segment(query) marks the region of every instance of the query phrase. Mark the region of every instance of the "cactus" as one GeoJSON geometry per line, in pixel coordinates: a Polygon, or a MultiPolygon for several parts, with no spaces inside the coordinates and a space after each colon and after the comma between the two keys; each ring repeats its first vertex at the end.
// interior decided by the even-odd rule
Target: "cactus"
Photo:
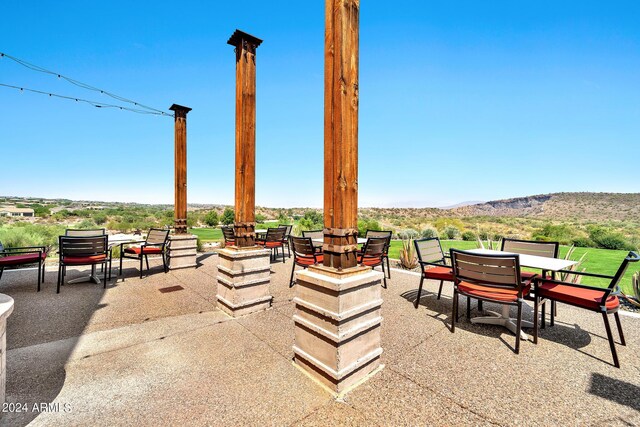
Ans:
{"type": "Polygon", "coordinates": [[[631,297],[626,296],[627,301],[628,301],[632,304],[638,307],[640,307],[640,272],[635,272],[632,277],[632,282],[633,298],[631,297]]]}
{"type": "Polygon", "coordinates": [[[407,239],[402,241],[403,248],[400,250],[399,259],[399,263],[402,268],[407,269],[415,269],[418,265],[418,260],[414,248],[413,239],[407,239]]]}

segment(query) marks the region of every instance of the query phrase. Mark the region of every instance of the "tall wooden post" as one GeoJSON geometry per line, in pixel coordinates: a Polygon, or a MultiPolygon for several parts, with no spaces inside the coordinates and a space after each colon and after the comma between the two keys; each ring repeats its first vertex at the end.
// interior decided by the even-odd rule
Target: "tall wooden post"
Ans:
{"type": "Polygon", "coordinates": [[[270,250],[255,245],[255,132],[256,110],[256,66],[255,61],[256,49],[263,41],[237,29],[228,41],[230,45],[235,46],[236,60],[236,136],[235,215],[234,229],[236,245],[218,250],[217,302],[220,308],[232,316],[240,316],[271,308],[272,297],[269,290],[270,276],[270,250]]]}
{"type": "Polygon", "coordinates": [[[358,170],[358,114],[359,98],[358,94],[359,58],[359,0],[327,0],[325,7],[325,90],[324,143],[324,266],[340,270],[356,266],[358,170]]]}
{"type": "Polygon", "coordinates": [[[357,266],[356,252],[357,234],[358,144],[358,68],[359,0],[325,0],[326,25],[325,42],[325,124],[324,145],[325,153],[324,174],[324,258],[322,266],[312,266],[296,273],[296,289],[294,323],[295,327],[294,360],[297,365],[335,394],[346,393],[380,370],[381,344],[381,273],[364,266],[357,266]]]}
{"type": "Polygon", "coordinates": [[[230,38],[227,43],[235,47],[236,59],[236,143],[235,208],[235,224],[236,246],[241,247],[255,247],[255,133],[256,111],[256,49],[263,41],[242,31],[236,30],[230,38]]]}
{"type": "Polygon", "coordinates": [[[187,113],[191,111],[191,108],[173,104],[170,108],[175,114],[175,195],[174,218],[175,234],[186,234],[187,230],[187,158],[186,153],[187,133],[187,126],[186,121],[187,113]]]}

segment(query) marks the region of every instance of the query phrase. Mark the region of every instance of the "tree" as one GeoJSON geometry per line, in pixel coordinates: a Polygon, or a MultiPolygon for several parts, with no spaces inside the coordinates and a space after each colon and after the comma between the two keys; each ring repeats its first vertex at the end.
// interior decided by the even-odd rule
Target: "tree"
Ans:
{"type": "Polygon", "coordinates": [[[225,225],[229,225],[234,223],[235,219],[235,214],[233,209],[229,208],[225,208],[225,209],[220,219],[220,222],[225,225]]]}
{"type": "Polygon", "coordinates": [[[317,211],[310,211],[305,212],[303,217],[300,220],[299,225],[302,230],[315,230],[323,228],[323,217],[321,213],[317,211]]]}
{"type": "Polygon", "coordinates": [[[204,221],[207,225],[211,227],[215,227],[219,222],[219,218],[216,212],[217,211],[211,210],[205,216],[204,221]]]}

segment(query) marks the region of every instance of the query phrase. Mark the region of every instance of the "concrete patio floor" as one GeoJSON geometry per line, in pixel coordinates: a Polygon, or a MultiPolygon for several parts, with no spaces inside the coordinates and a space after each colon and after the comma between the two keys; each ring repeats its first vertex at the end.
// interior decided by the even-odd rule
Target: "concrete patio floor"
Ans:
{"type": "MultiPolygon", "coordinates": [[[[15,298],[15,309],[7,324],[7,402],[28,404],[27,412],[4,412],[0,425],[249,425],[561,425],[640,425],[640,318],[621,316],[628,346],[618,346],[622,369],[613,368],[601,316],[560,304],[556,326],[541,330],[539,345],[523,340],[519,356],[513,353],[514,336],[498,326],[474,325],[461,318],[453,335],[450,331],[451,287],[446,285],[441,301],[436,299],[437,284],[429,282],[418,309],[413,308],[419,276],[394,270],[384,295],[382,332],[384,370],[343,398],[336,400],[292,364],[294,290],[287,286],[292,261],[272,263],[273,309],[234,320],[219,311],[215,302],[216,255],[202,254],[197,269],[163,273],[157,261],[152,262],[152,275],[139,280],[135,263],[125,264],[125,281],[112,279],[106,288],[88,283],[63,286],[61,294],[55,294],[55,271],[49,270],[42,292],[35,293],[35,271],[8,271],[0,281],[0,291],[15,298]],[[51,412],[33,411],[33,403],[60,404],[51,412]],[[183,288],[169,293],[160,290],[177,286],[183,288]]],[[[69,271],[68,279],[82,275],[79,271],[69,271]]],[[[524,318],[531,320],[532,310],[526,309],[524,318]]]]}

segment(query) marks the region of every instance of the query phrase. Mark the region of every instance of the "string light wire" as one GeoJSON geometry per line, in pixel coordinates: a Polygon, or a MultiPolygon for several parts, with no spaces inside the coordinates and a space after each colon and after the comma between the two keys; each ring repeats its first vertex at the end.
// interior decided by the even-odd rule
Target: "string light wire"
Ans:
{"type": "Polygon", "coordinates": [[[173,115],[162,111],[158,112],[141,109],[132,108],[113,104],[108,104],[96,101],[93,101],[80,98],[67,96],[33,89],[0,83],[0,86],[15,89],[23,92],[25,91],[39,94],[48,95],[49,97],[53,97],[86,103],[97,108],[111,108],[129,111],[141,114],[148,114],[153,115],[173,117],[173,115]]]}
{"type": "MultiPolygon", "coordinates": [[[[5,57],[31,70],[55,76],[60,79],[63,79],[72,84],[81,88],[97,92],[122,102],[131,104],[138,108],[121,107],[113,105],[84,100],[80,101],[87,102],[95,106],[99,105],[110,108],[118,108],[129,111],[140,112],[147,109],[151,115],[153,113],[157,115],[173,116],[172,114],[166,113],[162,110],[147,106],[138,102],[128,99],[110,92],[76,80],[59,73],[52,71],[18,58],[12,56],[0,51],[0,59],[5,57]]],[[[37,93],[42,93],[62,98],[68,99],[81,100],[73,97],[51,94],[44,92],[35,90],[25,89],[37,93]]],[[[3,84],[2,86],[11,87],[15,88],[15,86],[7,85],[3,84]]]]}

